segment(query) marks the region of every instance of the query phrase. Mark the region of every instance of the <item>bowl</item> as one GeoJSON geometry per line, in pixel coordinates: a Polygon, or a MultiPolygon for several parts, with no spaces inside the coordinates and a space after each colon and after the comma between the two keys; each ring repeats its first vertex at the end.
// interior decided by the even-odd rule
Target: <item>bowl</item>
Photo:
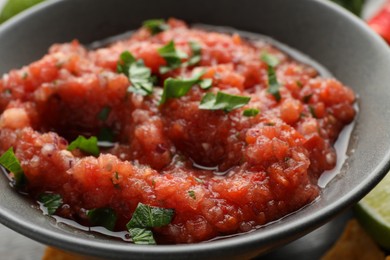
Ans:
{"type": "Polygon", "coordinates": [[[145,19],[175,17],[193,23],[228,26],[241,30],[268,35],[306,54],[324,66],[337,78],[345,84],[352,87],[359,97],[359,112],[349,145],[347,160],[337,176],[323,189],[320,196],[315,202],[296,212],[250,233],[219,240],[195,244],[146,246],[131,244],[90,233],[56,222],[54,218],[46,216],[29,200],[12,189],[5,178],[0,183],[0,222],[14,230],[37,241],[64,249],[90,255],[116,259],[133,258],[141,259],[164,258],[180,259],[185,258],[250,258],[278,247],[311,231],[325,223],[359,200],[374,187],[387,172],[390,166],[390,120],[390,94],[388,90],[390,59],[389,47],[358,18],[327,1],[313,0],[292,1],[288,0],[217,0],[213,1],[205,0],[190,1],[168,0],[161,1],[155,0],[132,1],[118,0],[59,0],[44,2],[0,26],[0,74],[40,58],[52,43],[66,42],[76,38],[86,44],[137,28],[145,19]]]}

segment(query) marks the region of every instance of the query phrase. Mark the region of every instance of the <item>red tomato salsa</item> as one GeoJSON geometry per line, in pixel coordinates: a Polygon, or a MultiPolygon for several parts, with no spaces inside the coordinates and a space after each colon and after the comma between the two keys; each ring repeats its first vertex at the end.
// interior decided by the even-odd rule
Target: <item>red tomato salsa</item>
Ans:
{"type": "Polygon", "coordinates": [[[334,167],[337,159],[333,145],[343,127],[353,121],[355,96],[352,90],[335,79],[322,78],[315,69],[292,59],[286,54],[265,42],[244,40],[237,34],[232,35],[189,28],[183,21],[171,19],[156,26],[146,24],[129,38],[100,49],[88,50],[77,42],[53,45],[41,60],[3,75],[0,81],[0,151],[3,153],[12,146],[27,180],[22,189],[36,199],[43,193],[61,195],[62,203],[55,211],[57,215],[91,226],[88,211],[95,209],[110,209],[116,216],[114,230],[124,230],[139,203],[160,208],[175,210],[169,225],[151,228],[158,243],[193,243],[224,235],[247,232],[296,210],[313,201],[319,194],[317,181],[321,173],[334,167]],[[100,152],[93,156],[78,148],[69,151],[68,144],[79,136],[103,138],[102,133],[109,134],[112,145],[100,148],[100,152]],[[186,89],[183,93],[167,93],[170,83],[173,90],[186,89]],[[132,56],[132,65],[126,64],[124,53],[132,56]],[[166,94],[168,98],[163,103],[160,98],[166,94]],[[151,74],[135,73],[137,69],[151,74]],[[122,65],[124,73],[119,72],[122,65]]]}

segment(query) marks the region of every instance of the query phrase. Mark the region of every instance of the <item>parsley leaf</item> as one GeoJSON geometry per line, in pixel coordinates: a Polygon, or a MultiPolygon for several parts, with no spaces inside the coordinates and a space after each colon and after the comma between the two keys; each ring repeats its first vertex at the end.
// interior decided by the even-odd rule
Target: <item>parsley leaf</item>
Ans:
{"type": "Polygon", "coordinates": [[[268,87],[267,92],[273,95],[276,100],[276,101],[280,101],[281,97],[279,90],[280,85],[277,79],[276,73],[273,67],[269,65],[268,70],[268,87]]]}
{"type": "Polygon", "coordinates": [[[15,186],[19,187],[24,185],[27,181],[27,180],[22,169],[19,161],[15,155],[14,152],[13,147],[10,147],[0,158],[0,164],[9,171],[13,173],[14,174],[14,178],[15,186]]]}
{"type": "Polygon", "coordinates": [[[120,60],[117,65],[117,72],[125,74],[129,79],[132,85],[128,89],[128,91],[145,96],[151,94],[153,91],[153,79],[151,75],[151,69],[145,66],[143,60],[136,60],[130,52],[126,51],[120,55],[120,60]]]}
{"type": "Polygon", "coordinates": [[[151,19],[143,22],[143,26],[149,30],[152,35],[153,35],[157,34],[161,32],[169,29],[169,25],[166,23],[164,19],[151,19]]]}
{"type": "Polygon", "coordinates": [[[61,195],[57,194],[45,193],[46,194],[41,194],[38,199],[38,201],[40,201],[47,210],[47,213],[52,216],[63,203],[63,201],[61,195]]]}
{"type": "Polygon", "coordinates": [[[275,67],[280,63],[279,59],[274,55],[267,52],[263,52],[261,55],[261,60],[267,64],[268,66],[275,67]]]}
{"type": "Polygon", "coordinates": [[[219,91],[215,96],[215,94],[210,92],[205,95],[202,99],[199,106],[200,109],[209,110],[222,110],[226,112],[229,112],[233,110],[241,107],[245,105],[249,102],[251,98],[246,96],[243,96],[233,95],[222,92],[219,91]]]}
{"type": "Polygon", "coordinates": [[[89,219],[92,224],[98,226],[102,226],[109,230],[114,230],[117,219],[117,217],[115,211],[110,208],[96,208],[98,209],[87,210],[87,215],[89,219]]]}
{"type": "Polygon", "coordinates": [[[139,203],[133,214],[131,219],[126,226],[132,238],[134,243],[139,244],[156,244],[154,239],[153,234],[150,228],[155,227],[161,227],[169,224],[172,220],[174,213],[174,209],[168,209],[155,207],[139,203]]]}
{"type": "Polygon", "coordinates": [[[158,49],[158,54],[159,52],[160,56],[164,58],[167,64],[166,66],[161,66],[159,70],[161,74],[164,74],[175,69],[179,68],[182,64],[182,59],[188,58],[187,54],[179,50],[176,50],[174,42],[171,39],[171,41],[162,47],[158,49]]]}
{"type": "Polygon", "coordinates": [[[164,88],[162,96],[159,105],[163,104],[170,98],[178,98],[183,96],[187,94],[193,85],[198,84],[199,84],[202,89],[207,89],[211,87],[212,85],[212,79],[200,79],[201,77],[204,73],[204,71],[200,71],[202,72],[197,73],[190,78],[185,79],[181,79],[169,78],[164,81],[164,88]]]}
{"type": "Polygon", "coordinates": [[[251,108],[247,109],[243,111],[243,115],[247,117],[251,117],[255,116],[259,114],[259,110],[254,108],[251,108]]]}
{"type": "Polygon", "coordinates": [[[155,245],[156,243],[155,239],[154,239],[152,231],[148,229],[144,228],[129,228],[129,233],[132,239],[135,244],[151,245],[155,245]]]}
{"type": "Polygon", "coordinates": [[[98,156],[100,152],[97,143],[97,138],[94,136],[93,136],[89,138],[88,139],[83,136],[80,135],[79,137],[69,144],[67,149],[68,151],[72,151],[78,148],[79,149],[84,152],[95,156],[98,156]]]}

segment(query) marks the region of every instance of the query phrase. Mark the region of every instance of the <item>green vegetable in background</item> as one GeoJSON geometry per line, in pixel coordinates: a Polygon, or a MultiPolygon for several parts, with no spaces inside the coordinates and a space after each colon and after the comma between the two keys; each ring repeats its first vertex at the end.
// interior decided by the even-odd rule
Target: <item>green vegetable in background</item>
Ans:
{"type": "Polygon", "coordinates": [[[347,9],[353,13],[358,16],[362,16],[361,15],[365,1],[366,0],[330,0],[342,6],[347,9]]]}
{"type": "Polygon", "coordinates": [[[2,23],[10,18],[15,15],[27,9],[32,6],[44,1],[45,0],[8,0],[5,5],[1,13],[0,14],[0,23],[2,23]]]}

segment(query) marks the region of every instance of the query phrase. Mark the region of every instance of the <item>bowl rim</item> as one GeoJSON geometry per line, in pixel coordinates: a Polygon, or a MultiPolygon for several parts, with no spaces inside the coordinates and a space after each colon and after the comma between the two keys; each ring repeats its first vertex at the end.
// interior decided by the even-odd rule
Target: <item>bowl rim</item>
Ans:
{"type": "MultiPolygon", "coordinates": [[[[279,241],[287,236],[297,234],[297,230],[306,229],[312,230],[328,221],[333,217],[361,199],[366,194],[383,178],[390,169],[390,150],[389,148],[380,164],[375,167],[371,174],[370,178],[350,190],[342,197],[330,204],[320,209],[304,219],[300,219],[280,226],[276,226],[270,230],[265,229],[260,232],[252,232],[227,239],[211,241],[193,244],[161,245],[153,246],[129,244],[125,245],[105,243],[102,241],[95,241],[84,238],[78,238],[62,233],[46,229],[40,226],[32,226],[21,217],[16,217],[9,211],[5,209],[0,205],[0,222],[19,233],[42,243],[81,253],[89,254],[93,253],[95,256],[118,257],[123,257],[131,253],[145,256],[146,251],[148,256],[155,257],[172,256],[172,254],[186,256],[190,253],[198,252],[206,255],[213,251],[225,250],[234,251],[235,249],[253,245],[260,245],[260,241],[265,238],[269,241],[279,241]],[[118,255],[112,255],[113,252],[118,255]]],[[[332,2],[323,0],[311,0],[323,8],[327,8],[341,16],[344,16],[361,29],[370,37],[374,38],[380,48],[387,49],[389,48],[385,41],[367,26],[364,22],[354,15],[332,2]]],[[[7,30],[14,25],[29,19],[30,15],[44,11],[47,8],[65,1],[66,0],[50,0],[41,3],[21,13],[9,20],[3,23],[0,27],[0,32],[7,30]]]]}

